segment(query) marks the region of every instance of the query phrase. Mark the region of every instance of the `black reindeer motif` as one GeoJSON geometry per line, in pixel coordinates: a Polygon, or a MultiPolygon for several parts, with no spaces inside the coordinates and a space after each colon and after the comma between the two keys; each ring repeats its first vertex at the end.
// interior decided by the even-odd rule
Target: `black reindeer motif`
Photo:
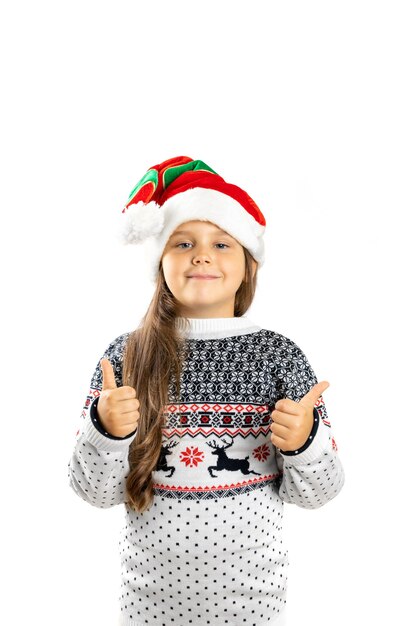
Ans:
{"type": "Polygon", "coordinates": [[[213,470],[221,471],[225,469],[231,471],[237,471],[239,470],[245,475],[251,474],[260,475],[259,473],[249,470],[249,461],[247,460],[250,456],[246,456],[245,459],[229,459],[225,451],[225,450],[233,445],[233,441],[229,443],[223,439],[221,441],[226,445],[220,446],[213,442],[207,442],[208,447],[214,448],[212,454],[218,455],[217,466],[210,466],[208,469],[210,476],[215,478],[218,477],[213,474],[213,470]]]}
{"type": "Polygon", "coordinates": [[[159,459],[157,464],[156,471],[161,470],[165,472],[170,471],[169,477],[171,477],[175,471],[175,466],[167,466],[167,455],[172,455],[171,449],[177,445],[178,445],[178,442],[171,441],[168,445],[162,445],[159,459]]]}

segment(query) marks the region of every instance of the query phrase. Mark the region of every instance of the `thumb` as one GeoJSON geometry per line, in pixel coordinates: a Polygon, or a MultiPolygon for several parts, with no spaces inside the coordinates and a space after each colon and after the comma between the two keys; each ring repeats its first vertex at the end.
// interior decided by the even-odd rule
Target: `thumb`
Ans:
{"type": "Polygon", "coordinates": [[[310,391],[302,398],[300,402],[306,405],[314,406],[319,398],[322,394],[330,385],[330,383],[326,381],[322,381],[314,385],[310,391]]]}
{"type": "Polygon", "coordinates": [[[109,389],[113,389],[117,388],[113,368],[110,362],[107,358],[103,358],[100,363],[102,371],[103,378],[102,385],[102,390],[109,389]]]}

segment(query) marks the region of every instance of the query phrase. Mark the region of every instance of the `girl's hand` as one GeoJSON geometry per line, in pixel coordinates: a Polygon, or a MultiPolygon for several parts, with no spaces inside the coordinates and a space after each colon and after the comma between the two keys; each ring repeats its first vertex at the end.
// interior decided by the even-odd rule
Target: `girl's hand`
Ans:
{"type": "Polygon", "coordinates": [[[304,445],[308,438],[312,429],[314,420],[313,411],[315,404],[325,389],[329,388],[329,384],[326,380],[314,385],[312,389],[298,402],[292,400],[287,398],[278,400],[275,405],[275,410],[270,414],[273,421],[270,428],[273,434],[271,434],[271,441],[276,447],[285,452],[290,451],[294,451],[300,448],[304,445]]]}
{"type": "Polygon", "coordinates": [[[136,397],[136,391],[133,387],[127,386],[117,387],[112,366],[108,359],[103,358],[100,363],[103,377],[102,388],[97,407],[98,414],[101,422],[106,431],[110,434],[117,437],[123,437],[132,433],[137,428],[137,424],[139,417],[139,401],[136,397]]]}

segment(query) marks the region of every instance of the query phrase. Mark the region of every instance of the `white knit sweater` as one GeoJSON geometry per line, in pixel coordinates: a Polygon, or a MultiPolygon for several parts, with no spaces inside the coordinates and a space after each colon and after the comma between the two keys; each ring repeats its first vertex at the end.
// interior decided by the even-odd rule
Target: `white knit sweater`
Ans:
{"type": "MultiPolygon", "coordinates": [[[[182,373],[180,402],[174,402],[174,387],[170,384],[170,401],[165,408],[166,418],[160,458],[153,475],[155,491],[154,503],[148,512],[138,514],[125,505],[125,521],[119,545],[121,562],[120,623],[124,626],[213,625],[254,626],[283,624],[288,566],[288,554],[282,538],[283,502],[291,503],[304,508],[319,508],[337,495],[344,484],[344,475],[322,397],[316,402],[314,427],[307,442],[297,451],[282,454],[271,442],[270,415],[276,401],[284,396],[298,402],[318,381],[303,352],[294,342],[278,333],[255,326],[248,318],[190,319],[190,332],[184,319],[177,319],[178,328],[187,336],[187,354],[182,373]]],[[[93,375],[90,388],[82,413],[82,423],[69,464],[70,487],[83,499],[96,507],[105,508],[125,503],[125,478],[129,472],[128,451],[136,433],[120,440],[105,432],[98,418],[97,405],[102,383],[100,357],[93,375]]],[[[111,361],[119,387],[122,383],[123,349],[129,333],[124,333],[110,343],[103,355],[111,361]]]]}

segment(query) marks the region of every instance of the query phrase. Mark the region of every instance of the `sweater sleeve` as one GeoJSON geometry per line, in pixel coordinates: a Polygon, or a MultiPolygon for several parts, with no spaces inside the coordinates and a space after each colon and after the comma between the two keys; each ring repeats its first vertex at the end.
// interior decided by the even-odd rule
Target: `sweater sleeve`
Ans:
{"type": "MultiPolygon", "coordinates": [[[[300,507],[312,509],[321,507],[336,496],[342,488],[345,478],[343,469],[323,398],[321,395],[314,408],[314,421],[312,430],[309,437],[302,447],[297,451],[285,452],[275,448],[279,475],[278,483],[280,496],[285,502],[295,504],[300,507]]],[[[286,397],[298,402],[318,381],[316,376],[304,353],[294,342],[287,340],[288,351],[285,358],[288,365],[286,372],[279,381],[278,390],[278,399],[286,397]]]]}
{"type": "Polygon", "coordinates": [[[113,367],[117,387],[122,386],[122,372],[123,350],[128,332],[113,341],[105,351],[97,364],[91,380],[90,387],[80,418],[81,423],[76,435],[76,440],[73,452],[68,464],[68,476],[70,486],[78,496],[90,504],[99,508],[108,508],[125,502],[125,483],[129,470],[128,454],[130,445],[135,437],[136,431],[123,438],[114,437],[105,431],[98,418],[97,405],[102,387],[102,375],[100,363],[102,357],[108,358],[113,367]]]}

